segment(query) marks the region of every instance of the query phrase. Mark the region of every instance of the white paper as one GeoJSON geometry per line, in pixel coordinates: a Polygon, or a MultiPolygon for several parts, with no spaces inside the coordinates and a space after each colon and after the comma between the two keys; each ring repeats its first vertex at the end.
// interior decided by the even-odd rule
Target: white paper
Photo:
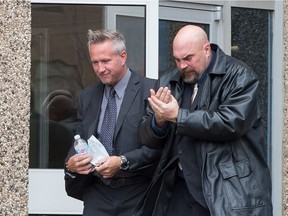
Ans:
{"type": "Polygon", "coordinates": [[[107,157],[109,157],[109,155],[106,149],[100,141],[93,135],[86,141],[88,141],[88,145],[91,152],[90,154],[94,157],[90,163],[93,163],[91,164],[96,165],[98,161],[107,157]]]}

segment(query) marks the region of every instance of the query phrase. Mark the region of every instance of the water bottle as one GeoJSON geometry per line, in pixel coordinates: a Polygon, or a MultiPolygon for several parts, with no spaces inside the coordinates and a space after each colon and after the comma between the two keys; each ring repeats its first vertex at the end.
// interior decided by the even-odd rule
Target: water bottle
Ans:
{"type": "Polygon", "coordinates": [[[86,141],[80,137],[81,136],[77,134],[77,135],[74,136],[75,141],[74,142],[74,149],[76,150],[77,154],[87,154],[88,152],[88,146],[86,141]]]}

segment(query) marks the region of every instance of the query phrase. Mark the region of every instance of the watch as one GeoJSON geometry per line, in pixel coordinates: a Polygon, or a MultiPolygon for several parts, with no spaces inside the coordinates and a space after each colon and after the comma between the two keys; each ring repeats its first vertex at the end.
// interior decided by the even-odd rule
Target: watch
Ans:
{"type": "Polygon", "coordinates": [[[129,162],[126,157],[127,156],[121,155],[120,158],[121,160],[119,166],[121,170],[127,170],[129,167],[129,162]]]}

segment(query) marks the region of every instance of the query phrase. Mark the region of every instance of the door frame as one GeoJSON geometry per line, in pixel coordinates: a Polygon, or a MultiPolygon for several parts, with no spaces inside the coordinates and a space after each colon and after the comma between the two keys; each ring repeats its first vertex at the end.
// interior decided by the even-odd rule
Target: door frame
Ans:
{"type": "MultiPolygon", "coordinates": [[[[167,7],[172,7],[212,11],[216,23],[210,28],[211,36],[211,42],[218,43],[227,54],[231,54],[231,6],[236,6],[247,7],[246,3],[239,1],[212,1],[216,5],[211,5],[211,1],[200,1],[204,4],[197,3],[197,1],[186,1],[140,0],[31,0],[31,3],[56,4],[54,3],[73,4],[125,5],[145,5],[146,9],[146,76],[152,78],[158,78],[158,40],[154,40],[158,37],[158,19],[169,18],[171,14],[166,15],[162,13],[162,8],[167,7]]],[[[282,60],[279,56],[283,57],[283,26],[280,25],[283,19],[283,6],[281,2],[273,1],[265,3],[258,1],[255,4],[261,4],[264,9],[274,10],[273,24],[274,28],[273,32],[278,32],[273,40],[272,51],[272,77],[274,85],[272,87],[272,105],[271,140],[271,145],[273,149],[271,157],[272,163],[273,202],[275,215],[282,215],[282,169],[283,121],[283,91],[278,91],[283,88],[283,74],[278,73],[283,71],[283,64],[282,60]]],[[[48,193],[47,189],[51,187],[58,191],[59,185],[64,191],[64,174],[62,169],[56,170],[52,169],[29,169],[29,214],[82,214],[82,202],[73,199],[66,196],[65,191],[58,196],[54,196],[47,199],[46,193],[48,193]],[[63,209],[58,209],[43,211],[47,205],[54,203],[61,203],[63,209]],[[64,211],[66,205],[70,209],[75,206],[77,210],[72,212],[64,211]],[[43,187],[45,189],[43,194],[42,191],[43,187]],[[67,198],[69,201],[62,201],[67,198]]],[[[259,5],[254,8],[261,8],[259,5]]],[[[197,17],[201,20],[204,18],[197,17]]]]}

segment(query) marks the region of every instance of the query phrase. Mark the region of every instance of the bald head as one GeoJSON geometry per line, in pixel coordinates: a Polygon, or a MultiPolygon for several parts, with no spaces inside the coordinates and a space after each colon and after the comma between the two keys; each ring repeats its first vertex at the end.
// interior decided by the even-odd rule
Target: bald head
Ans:
{"type": "Polygon", "coordinates": [[[184,45],[184,46],[188,43],[190,43],[198,45],[199,45],[201,48],[204,44],[209,43],[208,38],[206,33],[203,29],[198,26],[191,25],[187,25],[180,29],[174,39],[173,44],[173,48],[175,44],[176,45],[184,45]]]}
{"type": "Polygon", "coordinates": [[[180,29],[175,37],[173,41],[173,55],[175,59],[176,64],[185,82],[194,83],[198,81],[202,74],[209,65],[211,50],[210,43],[209,43],[207,35],[203,29],[197,26],[191,25],[187,25],[180,29]]]}

